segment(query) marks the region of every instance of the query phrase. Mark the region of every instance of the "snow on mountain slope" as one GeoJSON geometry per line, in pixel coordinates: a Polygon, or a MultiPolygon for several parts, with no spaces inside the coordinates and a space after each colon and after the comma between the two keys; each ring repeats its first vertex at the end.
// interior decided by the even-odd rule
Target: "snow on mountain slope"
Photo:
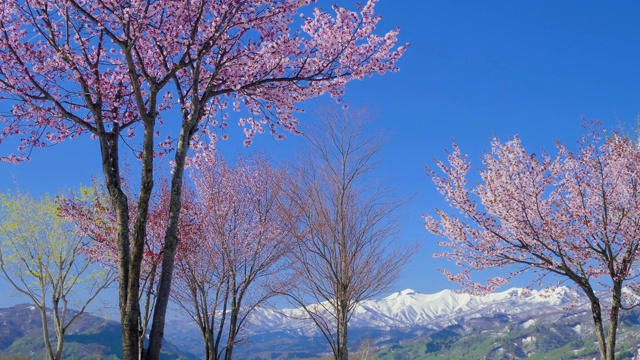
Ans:
{"type": "MultiPolygon", "coordinates": [[[[576,292],[565,287],[558,287],[551,290],[545,291],[527,290],[516,288],[483,296],[472,295],[446,290],[433,294],[422,294],[410,289],[394,293],[382,299],[362,301],[356,308],[350,322],[350,328],[368,328],[387,329],[408,328],[417,326],[436,327],[453,324],[460,318],[487,316],[498,313],[518,314],[525,313],[533,315],[546,313],[559,312],[573,304],[579,307],[585,305],[576,292]]],[[[280,310],[256,309],[249,318],[249,324],[244,328],[250,333],[255,334],[267,332],[284,331],[301,335],[313,335],[316,331],[314,324],[308,320],[303,320],[306,316],[302,309],[286,309],[280,310]]]]}

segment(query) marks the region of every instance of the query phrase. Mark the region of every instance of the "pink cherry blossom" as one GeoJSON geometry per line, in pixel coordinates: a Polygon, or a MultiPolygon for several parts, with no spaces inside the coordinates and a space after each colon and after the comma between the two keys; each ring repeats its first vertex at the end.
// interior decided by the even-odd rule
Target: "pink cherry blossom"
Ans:
{"type": "Polygon", "coordinates": [[[602,358],[613,359],[619,310],[638,303],[623,304],[622,285],[637,288],[637,265],[640,243],[640,151],[637,142],[615,133],[603,139],[603,130],[596,126],[593,130],[582,138],[575,153],[558,141],[556,157],[543,152],[538,154],[526,152],[518,136],[504,143],[495,138],[491,143],[491,150],[483,156],[479,183],[473,186],[468,185],[468,175],[471,165],[455,143],[446,163],[436,161],[442,175],[427,167],[428,173],[445,199],[459,215],[436,209],[438,216],[424,215],[426,229],[447,239],[438,243],[449,250],[435,256],[452,259],[462,270],[456,274],[441,270],[450,280],[460,283],[468,291],[479,293],[490,292],[525,271],[531,270],[537,274],[539,280],[550,274],[560,277],[559,282],[569,281],[579,288],[591,302],[602,358]],[[599,298],[596,291],[601,285],[610,288],[608,339],[604,339],[599,298]],[[506,275],[493,278],[482,284],[472,280],[472,272],[491,268],[502,268],[506,275]]]}
{"type": "Polygon", "coordinates": [[[114,210],[124,359],[131,360],[143,353],[145,359],[159,359],[178,237],[183,177],[190,148],[211,145],[200,142],[223,130],[231,122],[229,112],[244,117],[245,145],[250,145],[255,134],[266,133],[277,136],[284,130],[297,133],[297,120],[294,115],[302,101],[327,93],[339,101],[348,81],[397,70],[396,63],[406,49],[406,45],[397,46],[398,29],[379,35],[374,32],[381,17],[374,14],[375,0],[368,0],[357,12],[334,6],[330,14],[310,7],[311,0],[230,0],[220,1],[130,0],[6,0],[0,8],[0,101],[12,110],[0,116],[0,143],[11,136],[20,139],[16,154],[0,155],[0,161],[26,161],[31,150],[88,134],[98,142],[105,183],[114,210]],[[142,352],[137,341],[140,313],[138,298],[154,176],[154,158],[173,154],[168,215],[162,237],[162,264],[148,349],[142,352]],[[132,150],[141,163],[135,211],[131,210],[121,183],[121,146],[132,150]],[[166,121],[175,125],[160,130],[161,141],[156,141],[156,134],[166,121]],[[301,20],[297,14],[303,10],[312,12],[301,20]]]}

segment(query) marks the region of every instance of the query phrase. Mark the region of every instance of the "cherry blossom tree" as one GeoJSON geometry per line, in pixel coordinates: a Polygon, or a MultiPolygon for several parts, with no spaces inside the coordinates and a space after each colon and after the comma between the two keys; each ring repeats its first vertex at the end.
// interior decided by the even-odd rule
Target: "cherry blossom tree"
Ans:
{"type": "Polygon", "coordinates": [[[623,303],[623,286],[637,287],[636,272],[640,241],[640,151],[635,141],[615,133],[603,139],[603,130],[596,126],[594,130],[582,137],[575,152],[558,142],[556,156],[526,152],[518,136],[504,143],[494,138],[490,151],[482,157],[483,169],[479,170],[481,182],[473,186],[468,185],[468,173],[471,165],[455,143],[448,159],[449,165],[436,161],[443,176],[428,168],[428,173],[445,199],[461,215],[454,215],[438,209],[438,219],[425,214],[426,229],[448,239],[439,243],[449,251],[436,255],[453,260],[462,270],[456,274],[441,270],[449,279],[463,285],[466,290],[477,293],[487,293],[506,283],[513,277],[532,269],[540,280],[550,273],[576,285],[589,300],[600,352],[603,359],[614,359],[619,312],[626,306],[636,305],[623,303]],[[473,281],[470,274],[477,270],[514,267],[508,275],[495,277],[482,284],[473,281]],[[597,291],[602,285],[610,289],[610,297],[600,298],[597,291]],[[602,306],[607,306],[608,327],[605,338],[602,306]]]}
{"type": "MultiPolygon", "coordinates": [[[[196,185],[195,189],[188,186],[184,189],[178,235],[180,242],[176,256],[176,267],[172,296],[176,302],[202,329],[207,359],[230,359],[238,335],[249,312],[275,293],[270,286],[261,286],[261,282],[279,280],[284,272],[283,258],[292,241],[284,229],[284,224],[276,209],[276,202],[281,190],[280,184],[286,180],[285,171],[272,167],[263,155],[238,159],[235,167],[230,166],[211,149],[195,158],[190,176],[196,185]]],[[[115,212],[103,187],[95,181],[92,187],[84,187],[72,192],[72,196],[60,199],[62,215],[75,223],[79,232],[92,239],[85,250],[93,259],[107,267],[116,266],[117,250],[114,228],[115,212]]],[[[168,183],[162,179],[151,197],[139,298],[142,308],[138,341],[142,347],[148,333],[149,317],[153,305],[150,301],[154,296],[154,283],[157,279],[163,226],[168,214],[170,194],[168,183]]],[[[122,187],[129,189],[125,178],[122,187]]],[[[136,212],[134,203],[131,211],[136,212]]]]}
{"type": "Polygon", "coordinates": [[[381,148],[384,143],[382,135],[367,133],[369,127],[367,111],[352,111],[346,112],[327,106],[317,113],[317,126],[305,128],[307,141],[300,151],[301,156],[295,167],[295,181],[290,182],[286,192],[286,213],[297,245],[292,252],[292,266],[297,282],[295,287],[286,295],[302,308],[324,336],[337,360],[348,360],[348,323],[355,307],[360,302],[382,293],[392,284],[417,248],[414,244],[398,242],[399,208],[407,202],[394,194],[394,190],[384,185],[384,180],[374,178],[372,172],[379,165],[381,148]],[[309,305],[309,299],[315,304],[309,305]]]}
{"type": "Polygon", "coordinates": [[[231,359],[235,345],[241,342],[239,335],[250,312],[276,294],[271,284],[284,282],[288,273],[285,259],[293,243],[279,206],[279,200],[282,195],[281,183],[286,182],[286,171],[271,166],[264,154],[238,158],[234,167],[228,164],[221,158],[209,152],[201,155],[190,174],[196,191],[182,203],[190,206],[182,210],[186,221],[181,221],[179,234],[181,241],[178,251],[173,296],[182,309],[197,323],[201,331],[205,348],[205,360],[231,359]]]}
{"type": "Polygon", "coordinates": [[[207,146],[207,139],[215,141],[228,124],[229,112],[236,112],[242,116],[238,122],[244,128],[247,145],[255,134],[267,131],[282,138],[280,127],[296,132],[297,121],[292,114],[299,102],[326,93],[339,100],[347,82],[373,74],[396,70],[395,64],[407,47],[396,47],[397,28],[381,36],[373,33],[381,17],[374,15],[375,0],[369,0],[355,12],[334,5],[332,14],[308,7],[310,0],[215,0],[211,1],[137,0],[132,1],[44,0],[6,0],[0,10],[0,100],[12,110],[1,117],[0,142],[14,136],[20,140],[18,151],[0,158],[5,161],[19,162],[27,158],[31,150],[89,134],[98,141],[106,187],[116,213],[115,226],[117,236],[120,309],[124,360],[135,359],[140,352],[137,338],[140,310],[138,298],[150,201],[154,180],[154,158],[173,151],[169,216],[165,226],[160,273],[148,349],[143,353],[146,359],[157,359],[160,353],[175,258],[184,169],[189,149],[207,146]],[[135,152],[141,162],[137,200],[128,199],[121,186],[122,143],[135,152]],[[131,230],[131,202],[137,206],[131,230]],[[166,121],[178,123],[172,127],[159,128],[166,121]],[[156,137],[167,136],[158,144],[156,137]]]}

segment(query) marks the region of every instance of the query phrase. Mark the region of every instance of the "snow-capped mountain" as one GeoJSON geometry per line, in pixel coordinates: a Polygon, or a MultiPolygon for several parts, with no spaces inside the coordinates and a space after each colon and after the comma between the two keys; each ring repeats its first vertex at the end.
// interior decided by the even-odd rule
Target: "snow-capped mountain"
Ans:
{"type": "MultiPolygon", "coordinates": [[[[570,359],[592,359],[597,357],[598,351],[595,340],[593,322],[586,299],[568,288],[560,287],[547,291],[528,291],[516,288],[483,296],[463,294],[447,290],[432,294],[421,294],[410,289],[394,293],[380,299],[361,302],[355,310],[349,326],[349,343],[352,351],[357,352],[361,345],[367,343],[374,346],[381,360],[400,359],[466,358],[475,359],[522,359],[536,356],[547,359],[567,359],[567,354],[571,353],[570,359]]],[[[240,334],[241,339],[234,351],[237,358],[250,360],[279,359],[305,359],[326,356],[331,349],[309,320],[301,320],[305,314],[301,309],[256,309],[240,334]]],[[[42,345],[39,335],[40,318],[30,305],[18,305],[9,309],[0,309],[0,329],[0,351],[19,351],[10,344],[25,344],[32,349],[38,344],[42,345]]],[[[76,351],[110,354],[118,351],[119,323],[87,315],[80,318],[69,333],[67,341],[74,344],[76,351]]],[[[168,343],[162,348],[187,358],[202,358],[204,349],[200,333],[194,323],[187,319],[170,321],[164,329],[168,343]]],[[[640,307],[621,313],[619,326],[617,359],[631,360],[640,358],[640,307]]],[[[602,293],[600,297],[606,303],[607,293],[602,293]]]]}
{"type": "MultiPolygon", "coordinates": [[[[422,294],[410,289],[394,293],[382,299],[362,301],[355,309],[349,324],[350,328],[375,328],[381,330],[408,328],[419,326],[438,328],[456,323],[466,318],[489,316],[496,313],[504,313],[515,314],[528,313],[532,315],[546,313],[553,313],[563,311],[570,307],[581,307],[585,305],[576,292],[566,287],[558,287],[551,290],[536,291],[514,288],[501,292],[480,296],[446,290],[433,294],[422,294]]],[[[277,310],[258,309],[252,314],[246,327],[247,333],[258,334],[266,332],[285,331],[310,336],[317,332],[312,322],[303,320],[306,316],[301,308],[277,310]]]]}
{"type": "MultiPolygon", "coordinates": [[[[459,326],[491,329],[496,323],[521,329],[552,323],[569,313],[585,315],[588,308],[585,299],[567,287],[557,287],[550,290],[539,291],[516,288],[483,296],[478,296],[446,290],[433,294],[422,294],[410,289],[394,293],[380,299],[364,301],[357,306],[349,323],[350,338],[357,344],[366,337],[376,338],[377,346],[391,345],[448,329],[452,326],[459,326]]],[[[300,308],[283,309],[279,310],[258,308],[251,313],[242,331],[242,336],[250,340],[247,345],[237,348],[238,353],[245,357],[251,354],[268,354],[286,349],[289,358],[305,357],[299,354],[316,355],[327,351],[324,341],[313,323],[306,319],[306,313],[300,308]]],[[[199,332],[194,324],[186,320],[172,323],[166,328],[167,338],[197,355],[201,351],[202,343],[199,332]]],[[[585,324],[590,325],[588,316],[585,324]]]]}

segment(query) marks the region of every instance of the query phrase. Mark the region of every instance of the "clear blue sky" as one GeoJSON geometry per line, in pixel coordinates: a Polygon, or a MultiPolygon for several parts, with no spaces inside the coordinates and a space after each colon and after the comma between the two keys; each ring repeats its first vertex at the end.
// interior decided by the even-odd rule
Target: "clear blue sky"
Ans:
{"type": "MultiPolygon", "coordinates": [[[[369,106],[378,112],[377,126],[391,131],[392,135],[384,153],[384,165],[381,176],[387,176],[406,194],[416,194],[415,200],[405,209],[406,217],[402,225],[404,239],[422,241],[423,247],[393,290],[411,288],[428,293],[456,287],[437,272],[437,268],[453,266],[442,260],[432,258],[432,254],[441,250],[422,225],[421,213],[443,205],[430,180],[426,178],[424,166],[433,164],[433,158],[442,158],[453,137],[476,162],[494,134],[502,138],[519,133],[528,148],[535,152],[541,147],[553,151],[555,139],[571,143],[581,135],[581,116],[602,121],[607,128],[616,129],[620,123],[632,124],[640,110],[640,44],[637,20],[640,16],[640,3],[629,1],[456,1],[380,0],[376,11],[383,15],[382,30],[401,26],[400,42],[410,42],[411,46],[399,63],[400,72],[370,78],[348,85],[345,98],[351,107],[369,106]]],[[[90,181],[91,174],[99,173],[97,142],[84,139],[33,152],[31,162],[19,165],[0,163],[0,191],[18,187],[36,194],[47,192],[55,193],[90,181]]],[[[266,148],[282,160],[291,157],[295,139],[277,142],[266,136],[256,139],[255,149],[266,148]]],[[[232,154],[242,146],[242,137],[235,137],[219,145],[225,153],[232,154]]],[[[354,1],[339,0],[338,4],[353,8],[354,1]]],[[[0,152],[5,155],[13,150],[2,144],[0,152]]],[[[328,10],[330,1],[319,1],[328,10]]]]}

